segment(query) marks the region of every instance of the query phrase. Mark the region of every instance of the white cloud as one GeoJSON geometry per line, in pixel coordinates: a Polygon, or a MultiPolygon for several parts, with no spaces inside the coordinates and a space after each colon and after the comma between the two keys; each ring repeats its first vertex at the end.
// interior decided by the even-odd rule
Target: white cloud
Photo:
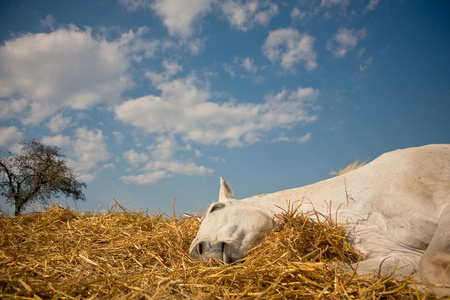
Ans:
{"type": "Polygon", "coordinates": [[[312,70],[317,67],[316,58],[316,54],[313,48],[314,38],[307,34],[300,34],[296,29],[290,28],[280,29],[270,32],[263,46],[263,51],[265,55],[272,63],[280,61],[281,67],[286,70],[290,69],[295,65],[301,62],[304,62],[308,71],[312,70]]]}
{"type": "Polygon", "coordinates": [[[64,117],[63,114],[60,113],[58,114],[53,115],[47,124],[47,126],[52,133],[55,133],[63,131],[65,128],[69,127],[71,122],[71,118],[69,117],[64,117]]]}
{"type": "MultiPolygon", "coordinates": [[[[207,0],[191,0],[187,1],[173,0],[157,0],[153,1],[145,0],[119,0],[122,6],[131,12],[150,7],[161,18],[164,25],[168,28],[169,34],[186,40],[192,36],[195,32],[196,23],[204,16],[211,11],[212,4],[217,4],[224,15],[232,27],[245,31],[258,24],[265,26],[280,12],[278,6],[270,1],[264,0],[227,0],[223,1],[207,0]]],[[[186,44],[190,49],[192,53],[199,53],[203,48],[203,42],[199,40],[195,40],[186,44]]]]}
{"type": "Polygon", "coordinates": [[[144,35],[150,31],[146,26],[138,28],[135,32],[131,30],[122,34],[119,40],[118,39],[119,48],[122,52],[126,54],[133,60],[139,62],[145,58],[150,58],[154,57],[157,51],[161,47],[161,43],[158,39],[153,39],[149,40],[144,38],[144,35]]]}
{"type": "Polygon", "coordinates": [[[224,62],[223,66],[224,70],[232,77],[236,77],[238,72],[240,78],[245,79],[249,79],[256,84],[260,83],[264,81],[264,77],[261,73],[265,68],[265,66],[258,66],[255,62],[253,58],[249,57],[242,58],[236,57],[233,60],[233,65],[224,62]]]}
{"type": "Polygon", "coordinates": [[[372,57],[367,58],[369,59],[364,60],[362,64],[359,65],[360,71],[363,72],[367,70],[371,65],[373,63],[373,59],[375,58],[372,57]]]}
{"type": "Polygon", "coordinates": [[[295,21],[296,20],[301,20],[306,17],[306,12],[302,11],[296,7],[291,11],[291,19],[295,21]]]}
{"type": "Polygon", "coordinates": [[[138,153],[133,150],[129,150],[124,153],[123,156],[128,162],[131,165],[136,165],[148,162],[149,158],[147,154],[145,153],[138,153]]]}
{"type": "Polygon", "coordinates": [[[138,9],[145,8],[149,7],[151,2],[148,0],[119,0],[119,3],[131,12],[137,11],[138,9]]]}
{"type": "Polygon", "coordinates": [[[220,6],[222,10],[230,24],[232,26],[240,30],[246,31],[252,28],[256,24],[260,24],[264,26],[267,26],[272,18],[276,16],[279,13],[278,6],[268,1],[251,0],[245,2],[233,0],[228,0],[221,3],[220,6]]]}
{"type": "Polygon", "coordinates": [[[0,98],[0,121],[1,119],[5,120],[13,117],[14,116],[18,116],[20,113],[28,108],[28,100],[23,98],[5,100],[0,98]]]}
{"type": "Polygon", "coordinates": [[[13,153],[20,153],[22,146],[18,143],[24,139],[24,133],[19,130],[16,126],[12,126],[8,127],[0,127],[0,146],[13,153]]]}
{"type": "Polygon", "coordinates": [[[133,150],[130,150],[124,153],[124,157],[131,166],[129,170],[130,172],[135,170],[142,174],[125,176],[121,177],[121,180],[126,183],[145,184],[153,184],[164,178],[171,177],[175,174],[179,174],[193,176],[204,176],[213,173],[213,170],[205,167],[196,165],[193,161],[189,160],[183,161],[175,158],[176,151],[185,150],[191,150],[191,148],[188,144],[185,148],[179,146],[172,136],[158,136],[156,143],[147,147],[148,153],[143,152],[139,153],[133,150]]]}
{"type": "Polygon", "coordinates": [[[365,38],[367,34],[365,28],[358,31],[354,29],[340,28],[338,32],[334,36],[332,41],[328,41],[327,45],[327,49],[332,52],[335,57],[341,58],[346,56],[348,52],[356,48],[357,45],[360,40],[365,38]]]}
{"type": "Polygon", "coordinates": [[[193,75],[187,78],[173,80],[156,86],[161,92],[161,96],[150,95],[126,101],[115,108],[116,119],[144,130],[149,133],[165,136],[177,135],[185,142],[191,141],[207,145],[225,143],[228,147],[232,147],[255,143],[267,132],[279,128],[290,128],[301,122],[313,122],[317,117],[310,112],[314,109],[314,102],[319,92],[311,88],[299,88],[293,91],[283,89],[279,94],[267,96],[264,103],[258,104],[227,102],[221,104],[210,101],[211,94],[206,90],[196,86],[197,82],[193,75]]]}
{"type": "Polygon", "coordinates": [[[254,18],[256,22],[260,23],[261,25],[266,26],[270,23],[271,19],[277,15],[279,14],[278,6],[272,3],[268,2],[266,2],[267,9],[263,11],[260,11],[256,14],[254,18]]]}
{"type": "Polygon", "coordinates": [[[157,85],[163,82],[166,82],[172,77],[184,69],[177,62],[169,60],[164,60],[162,64],[165,69],[166,70],[160,73],[159,73],[148,71],[145,75],[147,78],[151,80],[154,85],[157,85]]]}
{"type": "Polygon", "coordinates": [[[115,138],[117,143],[120,144],[123,142],[124,138],[124,136],[122,132],[117,131],[113,131],[113,135],[115,138]]]}
{"type": "Polygon", "coordinates": [[[208,159],[213,162],[217,163],[221,162],[219,163],[225,163],[226,161],[226,159],[220,157],[214,156],[209,156],[208,159]]]}
{"type": "Polygon", "coordinates": [[[285,133],[280,134],[280,135],[276,141],[289,142],[295,142],[299,143],[299,144],[308,142],[310,140],[312,133],[310,132],[301,137],[289,137],[285,135],[283,134],[285,133]]]}
{"type": "Polygon", "coordinates": [[[50,14],[48,14],[45,19],[41,19],[40,21],[40,25],[43,27],[45,27],[52,28],[55,22],[55,17],[50,14]]]}
{"type": "Polygon", "coordinates": [[[186,46],[189,50],[191,54],[195,55],[198,54],[204,50],[205,46],[205,39],[198,39],[192,38],[194,39],[191,39],[186,42],[181,42],[179,46],[184,47],[184,44],[186,44],[186,46]]]}
{"type": "Polygon", "coordinates": [[[148,146],[148,148],[151,152],[152,157],[156,160],[159,161],[167,161],[171,159],[174,155],[176,151],[178,151],[180,147],[179,146],[176,142],[173,137],[169,137],[161,136],[157,138],[157,143],[153,145],[148,146]]]}
{"type": "Polygon", "coordinates": [[[121,180],[125,183],[132,184],[149,185],[154,184],[165,178],[169,178],[174,176],[169,174],[165,171],[154,171],[156,172],[152,172],[136,175],[132,175],[124,176],[120,177],[120,181],[121,180]]]}
{"type": "Polygon", "coordinates": [[[297,139],[297,142],[301,143],[305,143],[309,141],[311,137],[312,133],[310,133],[312,132],[308,133],[305,135],[297,139]]]}
{"type": "Polygon", "coordinates": [[[349,4],[349,0],[321,0],[321,2],[320,6],[322,7],[326,7],[339,6],[343,8],[346,8],[349,4]]]}
{"type": "Polygon", "coordinates": [[[163,170],[170,172],[170,174],[180,174],[192,176],[203,176],[208,175],[213,173],[213,170],[202,166],[197,166],[194,162],[190,161],[182,162],[175,159],[164,161],[151,161],[147,164],[146,169],[154,172],[151,173],[163,170]]]}
{"type": "Polygon", "coordinates": [[[26,34],[14,39],[6,41],[0,48],[0,98],[3,99],[0,105],[3,111],[0,115],[1,119],[16,118],[21,120],[23,124],[36,124],[54,114],[60,109],[64,107],[77,110],[89,109],[100,103],[115,103],[120,99],[120,95],[130,84],[130,79],[126,73],[128,62],[117,42],[108,42],[101,38],[93,38],[90,28],[82,31],[74,26],[49,33],[26,34]]]}
{"type": "Polygon", "coordinates": [[[374,10],[377,5],[378,5],[381,0],[370,0],[370,1],[366,8],[368,10],[374,10]]]}
{"type": "Polygon", "coordinates": [[[90,170],[97,167],[97,163],[108,160],[112,156],[107,149],[107,145],[105,142],[105,138],[101,130],[91,131],[84,128],[78,128],[75,135],[76,138],[73,142],[74,149],[73,149],[76,159],[76,163],[81,170],[90,170]]]}
{"type": "Polygon", "coordinates": [[[203,153],[197,149],[194,150],[196,157],[202,157],[203,155],[203,153]]]}
{"type": "MultiPolygon", "coordinates": [[[[157,140],[157,144],[153,145],[148,149],[151,150],[151,155],[153,159],[149,161],[145,168],[146,170],[155,171],[161,170],[166,170],[172,173],[178,174],[193,175],[202,176],[210,174],[214,171],[211,170],[202,166],[198,166],[190,160],[186,161],[180,161],[174,158],[175,152],[181,149],[172,136],[166,137],[161,135],[157,140]]],[[[191,149],[189,145],[184,149],[191,149]]]]}
{"type": "Polygon", "coordinates": [[[147,27],[142,27],[135,34],[132,30],[121,38],[125,43],[127,50],[130,54],[132,59],[138,62],[144,58],[154,57],[157,50],[164,51],[168,49],[187,50],[192,54],[199,54],[205,47],[205,39],[193,38],[195,31],[194,29],[200,19],[210,11],[213,0],[191,0],[187,1],[169,0],[158,0],[154,1],[148,0],[119,0],[121,5],[131,12],[148,8],[153,9],[162,20],[164,24],[168,29],[170,35],[182,38],[177,43],[168,39],[158,40],[147,40],[140,37],[144,34],[149,31],[147,27]],[[131,55],[137,52],[144,53],[144,55],[131,55]]]}
{"type": "Polygon", "coordinates": [[[50,137],[51,136],[44,136],[42,140],[43,143],[48,145],[55,146],[62,148],[69,148],[71,143],[71,138],[68,136],[58,135],[50,137]]]}
{"type": "Polygon", "coordinates": [[[81,174],[80,179],[82,181],[91,181],[105,168],[111,168],[111,163],[102,165],[102,163],[107,161],[112,157],[111,153],[107,150],[107,146],[105,139],[101,130],[92,131],[85,128],[78,128],[75,132],[74,138],[67,136],[59,135],[51,137],[47,136],[43,136],[42,143],[50,145],[54,145],[66,150],[68,159],[68,166],[81,174]]]}
{"type": "Polygon", "coordinates": [[[242,65],[247,72],[254,73],[258,71],[260,69],[256,66],[255,66],[253,58],[247,57],[243,59],[242,64],[242,65]]]}
{"type": "Polygon", "coordinates": [[[235,77],[237,76],[235,71],[233,67],[229,64],[224,62],[223,67],[226,73],[228,73],[231,77],[235,77]]]}
{"type": "Polygon", "coordinates": [[[212,0],[191,0],[187,1],[173,0],[156,0],[150,5],[162,19],[164,24],[168,29],[170,35],[177,36],[185,39],[191,36],[194,31],[193,27],[195,21],[210,10],[212,0]]]}

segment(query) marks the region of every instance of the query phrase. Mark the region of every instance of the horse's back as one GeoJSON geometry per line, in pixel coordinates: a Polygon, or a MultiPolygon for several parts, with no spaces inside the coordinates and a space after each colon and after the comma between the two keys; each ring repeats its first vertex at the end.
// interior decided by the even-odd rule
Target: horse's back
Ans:
{"type": "MultiPolygon", "coordinates": [[[[371,205],[389,210],[393,206],[403,205],[399,208],[399,212],[409,208],[420,207],[425,210],[435,208],[438,210],[442,209],[446,204],[450,203],[450,145],[444,145],[430,145],[419,147],[403,149],[385,153],[367,165],[345,175],[345,179],[349,188],[354,190],[356,194],[367,195],[363,201],[369,201],[371,205]]],[[[397,212],[393,209],[392,214],[397,212]]]]}

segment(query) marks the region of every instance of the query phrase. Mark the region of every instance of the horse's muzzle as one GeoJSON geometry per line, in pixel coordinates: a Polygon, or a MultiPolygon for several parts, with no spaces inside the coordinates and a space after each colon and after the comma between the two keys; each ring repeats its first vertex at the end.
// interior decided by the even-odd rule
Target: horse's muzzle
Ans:
{"type": "Polygon", "coordinates": [[[232,253],[230,245],[225,242],[214,242],[200,241],[200,242],[192,244],[190,248],[190,256],[194,259],[199,259],[205,261],[207,261],[212,258],[217,260],[222,261],[227,264],[232,263],[236,260],[232,258],[231,252],[232,253]]]}

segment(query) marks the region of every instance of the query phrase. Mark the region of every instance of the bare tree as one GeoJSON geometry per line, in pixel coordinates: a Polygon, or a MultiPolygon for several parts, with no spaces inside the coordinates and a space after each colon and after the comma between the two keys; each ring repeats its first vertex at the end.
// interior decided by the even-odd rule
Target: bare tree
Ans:
{"type": "Polygon", "coordinates": [[[19,215],[25,206],[37,202],[45,204],[54,197],[57,197],[63,194],[67,197],[72,197],[73,201],[81,200],[85,201],[86,199],[82,189],[86,187],[85,183],[77,182],[76,175],[66,164],[65,156],[60,153],[60,148],[55,146],[46,146],[36,139],[21,141],[22,151],[20,155],[14,156],[10,152],[3,150],[0,159],[0,195],[6,197],[6,202],[15,206],[15,216],[19,215]]]}

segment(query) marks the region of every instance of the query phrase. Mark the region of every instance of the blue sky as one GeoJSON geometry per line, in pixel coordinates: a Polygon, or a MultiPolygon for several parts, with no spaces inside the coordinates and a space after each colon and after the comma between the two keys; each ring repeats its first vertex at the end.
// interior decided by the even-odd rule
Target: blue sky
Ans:
{"type": "MultiPolygon", "coordinates": [[[[87,184],[87,201],[76,203],[79,210],[105,209],[115,200],[126,206],[170,213],[175,196],[177,214],[187,211],[203,211],[207,205],[217,199],[220,175],[233,186],[237,198],[297,187],[329,178],[329,171],[342,168],[357,159],[370,161],[386,151],[433,143],[450,143],[450,1],[323,0],[319,1],[158,0],[78,1],[53,1],[1,1],[0,11],[0,146],[14,152],[18,151],[18,141],[35,137],[47,144],[58,145],[67,156],[69,164],[87,184]]],[[[1,210],[11,209],[2,199],[1,210]]]]}

